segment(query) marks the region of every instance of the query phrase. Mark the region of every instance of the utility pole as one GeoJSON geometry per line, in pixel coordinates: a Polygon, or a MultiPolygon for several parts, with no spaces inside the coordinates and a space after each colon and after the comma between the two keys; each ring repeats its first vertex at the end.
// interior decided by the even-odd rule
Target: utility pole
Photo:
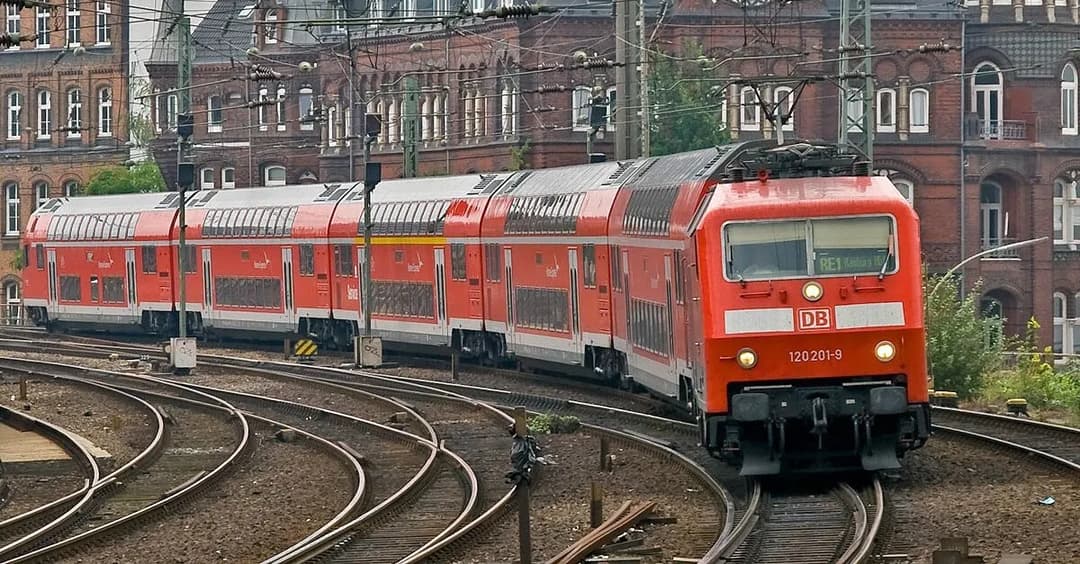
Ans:
{"type": "Polygon", "coordinates": [[[415,76],[408,76],[403,79],[405,95],[402,114],[403,152],[403,177],[412,178],[416,176],[418,167],[417,138],[419,103],[419,90],[418,81],[415,76]]]}
{"type": "Polygon", "coordinates": [[[640,156],[645,157],[650,156],[651,138],[651,111],[649,87],[649,54],[646,44],[645,38],[650,36],[646,33],[645,0],[639,0],[638,9],[639,32],[638,39],[639,51],[640,107],[640,129],[641,147],[640,156]]]}
{"type": "Polygon", "coordinates": [[[194,186],[194,163],[190,162],[190,153],[193,131],[193,117],[191,111],[191,79],[193,60],[190,27],[190,19],[184,15],[184,0],[178,0],[177,21],[178,63],[177,85],[179,105],[177,119],[177,182],[179,195],[178,212],[179,233],[178,240],[177,282],[178,286],[178,338],[173,339],[170,345],[170,358],[175,373],[185,374],[195,367],[196,357],[196,344],[194,339],[189,339],[187,335],[187,323],[186,190],[194,186]]]}
{"type": "Polygon", "coordinates": [[[841,0],[839,81],[840,85],[838,145],[841,152],[857,152],[862,154],[870,164],[871,170],[873,159],[873,121],[874,87],[872,74],[871,43],[871,0],[841,0]],[[861,108],[861,112],[849,113],[849,109],[861,108]]]}
{"type": "Polygon", "coordinates": [[[643,139],[642,124],[643,119],[636,114],[634,108],[640,108],[641,114],[647,114],[642,98],[642,80],[639,74],[641,67],[634,59],[641,56],[643,34],[643,11],[639,0],[615,0],[616,70],[616,99],[614,119],[617,124],[615,144],[615,160],[625,160],[640,157],[643,139]]]}

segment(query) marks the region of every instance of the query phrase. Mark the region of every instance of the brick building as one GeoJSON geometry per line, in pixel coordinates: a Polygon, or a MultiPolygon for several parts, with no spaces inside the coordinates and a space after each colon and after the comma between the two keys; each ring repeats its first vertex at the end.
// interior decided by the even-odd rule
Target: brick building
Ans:
{"type": "MultiPolygon", "coordinates": [[[[202,186],[238,187],[265,184],[338,181],[350,176],[350,92],[385,124],[372,150],[388,178],[400,174],[404,77],[415,76],[419,83],[419,172],[420,176],[566,164],[584,161],[589,91],[599,82],[617,107],[613,74],[564,68],[573,65],[575,51],[614,59],[615,45],[610,5],[576,4],[556,17],[503,21],[458,20],[452,28],[423,22],[426,13],[446,13],[448,2],[402,3],[395,15],[419,18],[393,27],[354,28],[356,73],[351,72],[344,28],[331,22],[344,11],[331,0],[220,0],[195,33],[197,58],[193,102],[202,186]],[[281,80],[246,80],[246,69],[251,62],[282,72],[281,80]],[[266,99],[262,108],[244,105],[266,99]]],[[[970,255],[1008,242],[1046,236],[1055,241],[973,260],[964,270],[969,286],[980,280],[984,308],[1005,318],[1007,331],[1017,334],[1032,315],[1043,321],[1043,338],[1065,352],[1080,351],[1080,139],[1077,112],[1080,75],[1075,27],[1080,21],[1078,0],[969,0],[961,8],[928,0],[898,0],[876,10],[873,19],[875,94],[870,110],[875,124],[875,169],[892,177],[923,217],[924,260],[933,271],[944,271],[970,255]],[[965,47],[938,53],[919,49],[940,42],[965,47]]],[[[743,139],[775,135],[757,100],[783,103],[800,86],[797,79],[756,87],[732,84],[738,78],[836,76],[840,0],[760,4],[745,10],[737,2],[686,0],[666,11],[654,45],[674,46],[691,37],[703,45],[723,96],[716,97],[732,138],[743,139]],[[746,26],[755,19],[779,25],[746,26]]],[[[807,83],[783,131],[789,137],[836,139],[839,93],[833,81],[818,80],[807,83]]],[[[175,60],[166,53],[149,67],[155,89],[162,92],[175,85],[175,60]]],[[[155,149],[167,178],[174,176],[174,136],[163,135],[155,149]]],[[[165,94],[156,103],[156,119],[163,133],[175,123],[175,98],[165,94]]],[[[387,14],[394,7],[385,0],[370,5],[371,15],[387,14]]],[[[596,141],[596,150],[611,153],[613,120],[606,139],[596,141]]],[[[650,30],[657,24],[656,14],[650,9],[650,30]]],[[[352,155],[358,170],[360,148],[352,155]]]]}
{"type": "Polygon", "coordinates": [[[0,184],[4,209],[0,234],[0,297],[3,301],[0,317],[4,322],[17,322],[21,314],[18,263],[21,256],[20,237],[27,219],[37,206],[50,197],[77,194],[98,168],[123,163],[128,157],[126,117],[128,87],[124,72],[127,67],[127,2],[69,0],[53,11],[4,5],[4,32],[30,37],[19,46],[0,51],[0,125],[0,184]]]}

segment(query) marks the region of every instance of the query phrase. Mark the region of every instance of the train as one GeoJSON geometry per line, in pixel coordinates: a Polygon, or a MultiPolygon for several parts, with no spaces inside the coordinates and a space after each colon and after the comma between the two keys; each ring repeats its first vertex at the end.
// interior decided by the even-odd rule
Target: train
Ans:
{"type": "Polygon", "coordinates": [[[354,182],[186,192],[185,273],[179,274],[179,192],[53,198],[34,211],[24,235],[23,300],[30,320],[51,329],[176,335],[179,325],[178,282],[186,280],[186,322],[191,334],[208,338],[312,338],[329,347],[350,348],[363,323],[362,303],[370,300],[372,328],[387,347],[451,350],[482,363],[533,362],[651,393],[687,409],[698,423],[701,447],[750,476],[813,472],[898,469],[904,453],[924,445],[931,431],[918,216],[888,178],[872,175],[868,163],[828,143],[745,141],[679,154],[535,170],[384,180],[371,193],[371,291],[364,296],[364,185],[354,182]]]}

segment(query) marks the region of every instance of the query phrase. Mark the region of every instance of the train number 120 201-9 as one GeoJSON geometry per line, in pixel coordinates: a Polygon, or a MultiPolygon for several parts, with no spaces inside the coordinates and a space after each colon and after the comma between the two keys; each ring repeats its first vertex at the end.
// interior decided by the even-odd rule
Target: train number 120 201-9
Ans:
{"type": "Polygon", "coordinates": [[[817,362],[839,360],[843,358],[843,352],[841,348],[835,349],[825,349],[805,350],[789,351],[789,360],[794,363],[817,362]]]}

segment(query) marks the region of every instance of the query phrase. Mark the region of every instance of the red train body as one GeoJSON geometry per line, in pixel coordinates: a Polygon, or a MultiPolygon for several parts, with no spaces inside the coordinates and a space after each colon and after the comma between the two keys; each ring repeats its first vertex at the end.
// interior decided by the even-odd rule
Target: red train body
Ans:
{"type": "MultiPolygon", "coordinates": [[[[926,442],[929,426],[917,216],[887,179],[856,174],[860,164],[825,147],[799,143],[778,147],[751,142],[670,156],[514,173],[384,181],[373,195],[372,296],[362,296],[362,187],[356,183],[194,192],[188,196],[187,324],[196,335],[309,336],[345,348],[358,333],[363,299],[371,299],[374,329],[388,347],[450,347],[490,362],[525,358],[644,388],[684,405],[696,415],[705,447],[753,475],[839,468],[897,468],[897,456],[926,442]]],[[[31,318],[40,325],[171,334],[177,329],[177,193],[54,199],[35,212],[25,236],[24,296],[31,318]]]]}

